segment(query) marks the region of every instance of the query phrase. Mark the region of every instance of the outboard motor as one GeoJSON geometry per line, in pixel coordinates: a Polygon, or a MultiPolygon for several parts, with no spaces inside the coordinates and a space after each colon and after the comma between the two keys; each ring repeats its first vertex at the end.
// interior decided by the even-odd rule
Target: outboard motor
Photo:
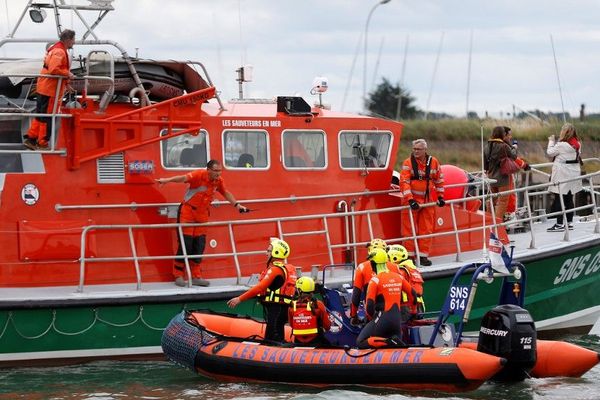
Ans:
{"type": "Polygon", "coordinates": [[[527,310],[513,304],[504,304],[496,307],[485,314],[482,320],[477,350],[489,354],[507,359],[507,364],[493,379],[504,381],[520,381],[526,378],[537,361],[536,343],[537,335],[533,319],[527,310]]]}

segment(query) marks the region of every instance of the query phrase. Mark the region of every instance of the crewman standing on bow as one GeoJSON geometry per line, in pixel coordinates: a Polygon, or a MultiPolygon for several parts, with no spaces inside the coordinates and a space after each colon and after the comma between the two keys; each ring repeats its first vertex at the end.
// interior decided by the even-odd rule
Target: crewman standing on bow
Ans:
{"type": "MultiPolygon", "coordinates": [[[[44,60],[40,75],[53,75],[63,77],[60,81],[60,88],[59,85],[59,77],[40,76],[37,80],[36,91],[36,108],[35,112],[39,114],[52,114],[56,107],[56,112],[60,111],[60,104],[62,100],[65,88],[68,87],[69,80],[76,78],[70,71],[70,57],[67,51],[72,48],[75,42],[75,31],[68,29],[64,29],[60,34],[60,40],[48,48],[44,60]]],[[[51,117],[44,117],[40,116],[34,118],[28,131],[24,144],[28,148],[34,150],[46,150],[49,148],[48,143],[51,137],[53,128],[51,117]]]]}

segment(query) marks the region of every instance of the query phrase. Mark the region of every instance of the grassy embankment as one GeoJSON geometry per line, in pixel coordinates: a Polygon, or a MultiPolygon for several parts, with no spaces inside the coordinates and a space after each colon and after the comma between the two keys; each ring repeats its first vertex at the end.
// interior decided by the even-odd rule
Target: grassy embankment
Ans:
{"type": "MultiPolygon", "coordinates": [[[[404,127],[398,157],[397,168],[409,154],[411,146],[410,141],[419,138],[425,138],[428,142],[429,153],[437,157],[442,164],[451,164],[459,166],[469,171],[481,170],[481,127],[483,126],[484,143],[488,139],[494,126],[499,125],[506,125],[512,128],[514,138],[518,140],[519,155],[532,164],[550,162],[545,153],[548,136],[559,134],[563,122],[556,122],[545,126],[533,120],[507,120],[503,121],[487,120],[483,121],[460,119],[462,120],[438,120],[434,121],[416,120],[403,121],[404,127]]],[[[600,121],[574,122],[582,144],[582,158],[600,157],[600,121]]],[[[598,163],[586,165],[587,173],[600,169],[598,163]]]]}

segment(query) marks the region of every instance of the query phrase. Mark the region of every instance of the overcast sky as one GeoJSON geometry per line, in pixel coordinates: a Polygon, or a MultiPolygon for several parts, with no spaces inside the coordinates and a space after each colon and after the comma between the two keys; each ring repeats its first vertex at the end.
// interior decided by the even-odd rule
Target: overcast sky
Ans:
{"type": "MultiPolygon", "coordinates": [[[[578,116],[580,104],[585,103],[587,112],[600,112],[600,82],[597,77],[600,63],[600,0],[567,1],[545,0],[508,1],[393,0],[374,9],[368,29],[367,86],[370,90],[385,77],[395,84],[401,79],[407,36],[408,44],[404,82],[421,109],[439,112],[444,111],[458,116],[466,114],[470,33],[473,38],[469,109],[482,115],[486,111],[495,116],[512,111],[512,104],[526,110],[560,111],[562,107],[550,36],[553,38],[565,109],[578,116]],[[443,39],[436,74],[434,69],[442,35],[443,39]]],[[[314,76],[326,76],[330,87],[323,99],[335,110],[361,112],[364,68],[364,44],[358,40],[364,35],[367,16],[377,0],[115,0],[115,12],[110,13],[97,29],[102,38],[116,40],[133,54],[138,47],[140,57],[163,59],[190,59],[204,63],[217,87],[226,99],[237,97],[236,68],[243,63],[254,65],[254,81],[245,85],[245,96],[269,98],[279,95],[299,94],[312,103],[316,99],[309,94],[314,76]],[[352,80],[348,86],[352,63],[357,57],[352,80]]],[[[15,23],[25,1],[4,0],[4,7],[0,7],[0,25],[4,36],[15,23]]],[[[40,28],[27,21],[25,36],[40,28]]],[[[52,33],[51,17],[41,27],[52,33]]],[[[65,15],[63,24],[70,27],[73,20],[65,15]]],[[[81,33],[81,27],[75,23],[74,28],[81,33]]]]}

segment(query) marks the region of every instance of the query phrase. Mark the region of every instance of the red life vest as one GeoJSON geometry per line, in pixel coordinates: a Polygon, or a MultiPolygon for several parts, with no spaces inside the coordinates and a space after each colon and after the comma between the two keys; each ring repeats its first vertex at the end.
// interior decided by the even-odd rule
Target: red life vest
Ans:
{"type": "MultiPolygon", "coordinates": [[[[415,298],[417,304],[410,304],[411,312],[415,313],[419,311],[422,312],[425,310],[425,306],[423,296],[423,286],[424,280],[421,274],[411,260],[409,259],[399,264],[398,263],[398,268],[403,269],[406,273],[409,282],[413,288],[417,292],[417,296],[415,298]]],[[[406,301],[405,295],[403,292],[403,300],[406,301]]]]}
{"type": "MultiPolygon", "coordinates": [[[[288,264],[284,264],[278,261],[274,261],[271,265],[279,268],[283,271],[284,277],[284,283],[278,288],[269,287],[266,289],[266,293],[261,294],[262,300],[264,302],[281,303],[290,304],[295,294],[295,287],[297,278],[295,266],[288,264]]],[[[268,269],[266,269],[260,274],[259,280],[262,280],[265,276],[268,269]]]]}
{"type": "Polygon", "coordinates": [[[293,310],[291,324],[293,335],[297,337],[300,336],[315,335],[319,333],[318,320],[312,309],[311,302],[303,302],[293,301],[292,306],[293,310]]]}

